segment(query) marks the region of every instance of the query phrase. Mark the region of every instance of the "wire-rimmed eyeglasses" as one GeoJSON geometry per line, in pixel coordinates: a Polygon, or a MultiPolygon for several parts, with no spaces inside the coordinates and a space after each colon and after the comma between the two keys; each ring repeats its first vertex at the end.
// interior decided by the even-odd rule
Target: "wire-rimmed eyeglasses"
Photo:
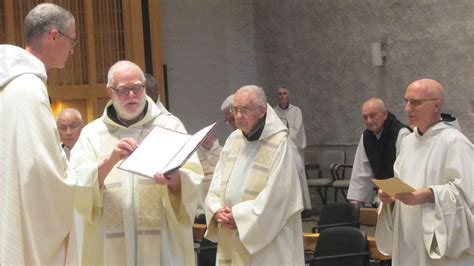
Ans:
{"type": "Polygon", "coordinates": [[[63,36],[67,38],[69,40],[72,47],[72,48],[76,47],[78,43],[77,40],[76,40],[72,38],[66,34],[58,30],[58,33],[63,36]]]}
{"type": "Polygon", "coordinates": [[[406,106],[409,102],[410,106],[415,107],[420,105],[424,102],[427,101],[432,101],[437,100],[439,99],[431,98],[429,99],[404,99],[404,106],[406,106]]]}
{"type": "Polygon", "coordinates": [[[256,108],[242,107],[233,106],[230,108],[230,112],[235,115],[236,114],[240,112],[241,114],[245,115],[249,113],[250,112],[256,108]]]}

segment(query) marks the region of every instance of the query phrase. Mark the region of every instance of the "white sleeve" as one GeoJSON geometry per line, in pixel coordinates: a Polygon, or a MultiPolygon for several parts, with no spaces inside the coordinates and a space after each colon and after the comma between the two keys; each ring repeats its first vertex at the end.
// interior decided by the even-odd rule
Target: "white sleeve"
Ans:
{"type": "Polygon", "coordinates": [[[422,223],[424,230],[423,236],[426,249],[432,259],[443,257],[457,258],[463,254],[474,254],[474,197],[472,192],[474,189],[474,183],[472,178],[474,175],[474,169],[471,164],[474,160],[474,149],[470,141],[463,136],[463,138],[452,138],[446,145],[448,150],[445,150],[446,160],[442,172],[442,177],[446,180],[446,184],[436,184],[429,187],[433,190],[435,198],[435,203],[424,203],[420,205],[422,209],[422,223]]]}
{"type": "Polygon", "coordinates": [[[396,155],[397,157],[400,151],[400,146],[403,139],[411,133],[413,133],[410,130],[405,127],[403,127],[399,132],[397,137],[396,144],[396,155]]]}
{"type": "Polygon", "coordinates": [[[347,198],[353,200],[357,200],[363,202],[368,203],[372,202],[374,193],[372,193],[373,188],[373,184],[371,180],[374,176],[373,172],[370,165],[368,158],[366,154],[363,142],[363,135],[362,135],[359,142],[354,159],[353,166],[347,198]]]}

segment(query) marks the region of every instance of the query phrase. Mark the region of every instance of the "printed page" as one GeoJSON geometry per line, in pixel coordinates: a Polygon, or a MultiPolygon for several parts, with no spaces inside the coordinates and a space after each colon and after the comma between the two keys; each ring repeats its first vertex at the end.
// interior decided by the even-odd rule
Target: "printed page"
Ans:
{"type": "Polygon", "coordinates": [[[397,193],[406,193],[413,192],[416,190],[402,180],[396,177],[392,177],[392,178],[382,180],[372,179],[372,182],[386,193],[390,195],[390,196],[394,198],[397,193]]]}
{"type": "Polygon", "coordinates": [[[166,167],[173,158],[182,148],[191,137],[192,136],[186,134],[156,126],[155,126],[148,135],[133,153],[128,158],[123,161],[119,167],[120,169],[151,178],[158,172],[164,173],[166,167]]]}
{"type": "Polygon", "coordinates": [[[176,155],[165,169],[165,172],[167,172],[180,167],[186,162],[197,149],[204,140],[216,127],[217,123],[214,123],[202,129],[196,133],[192,136],[190,138],[182,148],[176,155]]]}

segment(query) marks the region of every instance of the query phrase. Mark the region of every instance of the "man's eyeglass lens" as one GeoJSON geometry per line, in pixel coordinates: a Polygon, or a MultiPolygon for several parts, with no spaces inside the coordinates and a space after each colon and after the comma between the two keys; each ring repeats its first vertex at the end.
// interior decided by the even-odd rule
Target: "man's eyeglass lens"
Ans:
{"type": "Polygon", "coordinates": [[[404,103],[405,107],[408,103],[412,106],[415,107],[420,105],[424,102],[427,101],[431,101],[436,100],[438,99],[430,99],[404,99],[404,103]]]}
{"type": "Polygon", "coordinates": [[[144,89],[144,86],[139,86],[141,87],[136,87],[126,88],[128,87],[113,88],[117,93],[118,95],[123,96],[129,95],[129,94],[131,90],[134,94],[138,94],[143,93],[144,89]]]}
{"type": "Polygon", "coordinates": [[[65,37],[69,40],[72,47],[73,48],[77,46],[78,42],[76,40],[65,34],[60,31],[58,31],[59,34],[65,37]]]}
{"type": "Polygon", "coordinates": [[[247,114],[252,110],[246,107],[231,107],[230,111],[232,112],[230,113],[237,114],[239,111],[242,114],[247,114]]]}

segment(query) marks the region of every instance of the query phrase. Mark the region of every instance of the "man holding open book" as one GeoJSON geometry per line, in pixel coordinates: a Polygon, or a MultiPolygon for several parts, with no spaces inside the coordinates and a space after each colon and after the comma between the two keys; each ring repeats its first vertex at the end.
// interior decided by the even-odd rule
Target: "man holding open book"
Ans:
{"type": "MultiPolygon", "coordinates": [[[[107,92],[111,99],[104,111],[103,116],[84,127],[80,137],[71,154],[71,166],[84,184],[95,186],[97,190],[88,198],[83,197],[76,200],[76,208],[86,220],[82,261],[86,265],[113,265],[118,264],[139,265],[194,265],[194,259],[192,231],[199,185],[202,179],[202,168],[195,154],[180,168],[166,174],[156,173],[152,179],[118,169],[119,162],[128,157],[155,126],[185,133],[185,128],[179,119],[159,109],[151,99],[146,96],[144,84],[145,78],[141,69],[134,63],[127,61],[119,61],[110,68],[108,75],[107,92]],[[109,167],[104,171],[96,169],[99,162],[105,162],[109,167]]],[[[168,152],[156,146],[156,154],[168,152]]],[[[150,156],[149,160],[156,160],[158,156],[150,156]]]]}

